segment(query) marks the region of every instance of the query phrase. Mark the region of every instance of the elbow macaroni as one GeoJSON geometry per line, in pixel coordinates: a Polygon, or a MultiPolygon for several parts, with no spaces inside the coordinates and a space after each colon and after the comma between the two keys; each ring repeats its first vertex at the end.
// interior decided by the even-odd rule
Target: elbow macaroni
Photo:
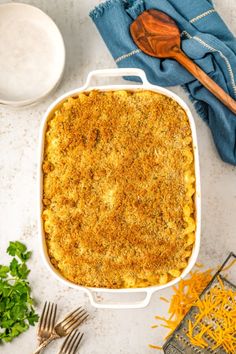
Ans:
{"type": "Polygon", "coordinates": [[[195,240],[195,184],[194,161],[191,132],[187,116],[178,103],[167,97],[150,91],[139,90],[135,92],[117,91],[80,93],[77,98],[68,98],[49,120],[45,137],[45,147],[43,167],[44,179],[43,203],[44,207],[42,216],[48,252],[52,263],[64,277],[79,285],[96,287],[119,288],[145,287],[153,285],[164,284],[179,276],[187,265],[195,240]]]}

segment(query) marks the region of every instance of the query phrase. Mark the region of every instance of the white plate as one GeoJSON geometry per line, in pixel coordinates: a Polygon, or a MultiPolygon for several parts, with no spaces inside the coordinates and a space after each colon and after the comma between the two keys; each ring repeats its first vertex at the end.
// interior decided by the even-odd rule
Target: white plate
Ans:
{"type": "Polygon", "coordinates": [[[15,106],[21,106],[30,104],[49,94],[58,84],[63,74],[65,61],[65,48],[63,39],[58,28],[51,18],[39,9],[29,5],[18,3],[10,3],[0,5],[0,103],[15,106]]]}

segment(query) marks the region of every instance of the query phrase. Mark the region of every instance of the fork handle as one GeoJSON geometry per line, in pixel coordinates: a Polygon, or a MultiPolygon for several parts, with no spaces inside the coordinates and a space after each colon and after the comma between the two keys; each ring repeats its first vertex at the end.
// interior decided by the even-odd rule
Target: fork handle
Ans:
{"type": "Polygon", "coordinates": [[[54,340],[60,337],[58,334],[54,333],[52,333],[51,336],[40,345],[38,347],[33,353],[33,354],[37,354],[41,352],[41,350],[42,350],[50,343],[54,340]]]}

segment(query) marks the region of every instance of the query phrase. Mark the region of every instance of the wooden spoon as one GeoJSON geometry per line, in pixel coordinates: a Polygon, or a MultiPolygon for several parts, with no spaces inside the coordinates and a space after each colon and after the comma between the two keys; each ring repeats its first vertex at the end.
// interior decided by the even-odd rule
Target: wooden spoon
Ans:
{"type": "Polygon", "coordinates": [[[182,65],[195,77],[214,95],[236,115],[236,101],[231,97],[197,65],[188,57],[184,53],[181,49],[180,44],[181,43],[180,36],[180,31],[173,19],[163,12],[153,9],[145,11],[131,24],[130,29],[131,35],[134,41],[139,48],[148,55],[160,58],[172,58],[178,61],[182,65]]]}

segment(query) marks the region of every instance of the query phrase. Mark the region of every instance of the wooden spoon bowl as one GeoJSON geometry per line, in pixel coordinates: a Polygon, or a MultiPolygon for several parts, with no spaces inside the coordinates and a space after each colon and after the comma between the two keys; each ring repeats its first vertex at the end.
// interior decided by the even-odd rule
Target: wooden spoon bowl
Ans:
{"type": "Polygon", "coordinates": [[[131,24],[130,29],[131,36],[138,47],[145,53],[151,56],[159,58],[171,58],[176,60],[181,64],[204,86],[235,114],[236,114],[236,101],[231,97],[214,81],[181,50],[181,42],[180,31],[176,23],[171,17],[164,13],[154,9],[145,11],[131,24]]]}

